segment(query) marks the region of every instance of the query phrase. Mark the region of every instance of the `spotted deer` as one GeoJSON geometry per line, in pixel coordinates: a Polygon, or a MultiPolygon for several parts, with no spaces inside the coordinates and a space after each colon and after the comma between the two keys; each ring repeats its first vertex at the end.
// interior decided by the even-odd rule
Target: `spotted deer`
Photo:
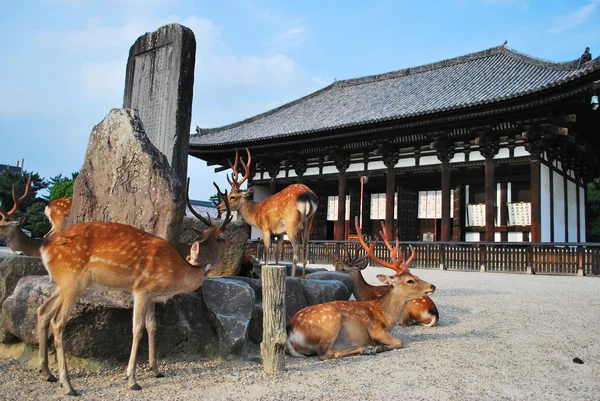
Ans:
{"type": "MultiPolygon", "coordinates": [[[[372,286],[365,281],[362,272],[368,265],[369,257],[381,266],[393,269],[397,274],[407,270],[415,257],[414,248],[409,244],[411,254],[406,262],[399,259],[399,246],[397,241],[395,249],[390,243],[387,227],[383,221],[380,235],[392,257],[391,263],[378,258],[374,253],[374,245],[371,241],[368,246],[364,240],[358,221],[356,221],[356,228],[360,243],[355,250],[355,257],[348,257],[348,250],[344,247],[344,255],[341,259],[336,257],[326,248],[326,250],[335,261],[334,266],[336,270],[347,273],[352,277],[354,284],[354,295],[357,300],[364,301],[375,299],[380,297],[390,290],[390,286],[372,286]],[[361,256],[359,251],[361,247],[367,252],[361,256]]],[[[429,296],[424,296],[419,298],[410,300],[399,320],[399,324],[403,326],[420,325],[431,327],[435,326],[439,320],[439,313],[435,304],[429,296]]]]}
{"type": "Polygon", "coordinates": [[[28,195],[30,188],[31,178],[30,176],[27,181],[24,194],[19,198],[16,197],[14,184],[12,188],[13,206],[7,213],[0,208],[0,240],[6,240],[13,253],[21,253],[27,256],[40,256],[41,241],[30,237],[24,233],[21,227],[25,220],[24,216],[15,220],[11,219],[21,203],[28,195]]]}
{"type": "MultiPolygon", "coordinates": [[[[318,205],[318,199],[315,193],[304,184],[292,184],[279,192],[271,195],[258,204],[250,199],[253,193],[254,187],[244,190],[240,189],[242,185],[250,177],[251,154],[247,148],[248,163],[241,159],[237,150],[234,164],[229,161],[232,171],[231,178],[227,177],[228,181],[231,186],[231,192],[228,197],[231,209],[239,212],[245,222],[261,230],[265,247],[265,264],[268,264],[269,256],[269,247],[271,236],[277,236],[277,247],[275,253],[275,259],[278,264],[283,244],[283,234],[287,234],[293,250],[293,261],[291,274],[295,277],[300,250],[296,236],[300,233],[302,241],[303,264],[302,277],[304,278],[306,270],[308,239],[312,224],[318,205]],[[238,180],[238,164],[240,160],[245,173],[241,180],[238,180]]],[[[218,208],[224,210],[222,201],[218,208]]]]}
{"type": "Polygon", "coordinates": [[[287,331],[286,352],[295,357],[302,357],[316,354],[321,360],[358,354],[367,355],[402,348],[403,342],[389,332],[397,323],[409,300],[433,293],[435,286],[420,279],[406,271],[390,276],[381,274],[376,277],[383,283],[391,287],[389,291],[379,298],[368,301],[337,301],[311,306],[298,311],[287,321],[287,331]]]}
{"type": "Polygon", "coordinates": [[[42,248],[42,262],[56,284],[55,292],[38,308],[38,334],[41,375],[48,381],[57,382],[48,367],[48,330],[52,325],[60,382],[67,395],[78,395],[70,382],[63,346],[63,336],[68,317],[78,299],[87,287],[93,286],[130,292],[133,297],[133,339],[127,374],[129,387],[134,390],[141,390],[136,380],[136,362],[139,344],[145,327],[148,335],[149,353],[149,365],[155,377],[163,377],[158,369],[155,341],[156,326],[155,303],[164,302],[177,294],[193,291],[201,286],[207,273],[219,263],[222,255],[229,245],[221,227],[210,226],[204,233],[204,241],[196,241],[191,247],[189,255],[184,259],[173,246],[163,239],[128,225],[111,222],[86,222],[76,224],[47,239],[42,248]]]}
{"type": "Polygon", "coordinates": [[[71,197],[62,198],[56,199],[51,202],[45,207],[44,212],[48,218],[51,224],[51,230],[44,235],[45,238],[55,234],[61,231],[66,220],[69,215],[71,209],[72,201],[71,197]]]}

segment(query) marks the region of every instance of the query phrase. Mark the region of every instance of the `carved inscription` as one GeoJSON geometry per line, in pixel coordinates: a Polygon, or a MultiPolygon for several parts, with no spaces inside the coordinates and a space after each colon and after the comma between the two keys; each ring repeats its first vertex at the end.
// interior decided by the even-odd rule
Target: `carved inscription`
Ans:
{"type": "Polygon", "coordinates": [[[132,96],[132,105],[138,110],[144,126],[144,130],[153,144],[163,153],[167,156],[167,160],[171,161],[173,156],[173,135],[175,127],[175,120],[172,115],[173,103],[169,91],[175,86],[171,81],[171,62],[173,54],[173,45],[169,44],[135,56],[134,74],[132,96]]]}
{"type": "Polygon", "coordinates": [[[141,163],[136,153],[135,152],[129,160],[124,156],[121,165],[116,169],[117,177],[114,185],[112,191],[114,193],[122,189],[127,193],[135,193],[139,190],[134,184],[134,180],[140,175],[139,168],[141,167],[141,163]]]}

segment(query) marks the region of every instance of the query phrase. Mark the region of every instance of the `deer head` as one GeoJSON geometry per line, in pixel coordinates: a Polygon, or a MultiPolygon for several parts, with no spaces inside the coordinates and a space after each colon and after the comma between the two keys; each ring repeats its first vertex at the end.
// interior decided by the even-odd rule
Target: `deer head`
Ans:
{"type": "Polygon", "coordinates": [[[368,265],[369,259],[369,255],[365,254],[361,256],[361,245],[359,244],[355,247],[354,256],[350,257],[348,254],[348,249],[346,245],[344,245],[343,250],[343,257],[339,258],[334,255],[329,249],[325,243],[325,249],[328,254],[334,259],[334,263],[335,271],[339,271],[343,272],[348,273],[355,271],[359,271],[365,269],[368,265]]]}
{"type": "MultiPolygon", "coordinates": [[[[10,220],[11,216],[17,211],[19,206],[23,200],[27,197],[29,193],[31,180],[31,176],[29,176],[26,185],[24,194],[19,198],[17,199],[15,192],[15,188],[14,183],[12,187],[13,207],[7,212],[3,211],[5,210],[0,209],[0,226],[5,225],[15,225],[15,222],[10,220]]],[[[24,220],[24,218],[18,220],[17,224],[21,224],[24,220]]]]}

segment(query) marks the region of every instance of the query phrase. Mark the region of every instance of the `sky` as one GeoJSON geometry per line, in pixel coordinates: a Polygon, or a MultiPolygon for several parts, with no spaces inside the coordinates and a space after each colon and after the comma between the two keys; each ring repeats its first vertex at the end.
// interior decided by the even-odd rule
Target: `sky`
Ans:
{"type": "MultiPolygon", "coordinates": [[[[23,158],[25,170],[36,172],[47,179],[60,174],[68,176],[82,167],[90,131],[114,108],[122,107],[126,65],[129,49],[138,37],[169,23],[180,23],[194,30],[197,45],[191,134],[196,127],[209,128],[233,123],[279,106],[320,89],[338,80],[388,72],[442,60],[501,45],[506,39],[511,49],[553,61],[570,61],[578,58],[588,45],[594,58],[600,55],[600,0],[513,0],[347,1],[153,0],[23,0],[3,2],[0,18],[0,36],[4,38],[0,55],[0,163],[14,165],[23,158]]],[[[212,181],[227,189],[226,173],[217,173],[203,161],[190,157],[188,171],[192,184],[191,199],[206,200],[215,193],[212,181]]]]}

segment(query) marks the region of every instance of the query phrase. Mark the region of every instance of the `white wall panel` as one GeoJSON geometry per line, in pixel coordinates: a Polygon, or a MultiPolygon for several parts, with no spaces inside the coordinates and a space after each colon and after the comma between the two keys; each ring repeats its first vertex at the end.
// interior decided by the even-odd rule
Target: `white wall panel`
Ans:
{"type": "Polygon", "coordinates": [[[545,164],[541,164],[540,169],[540,181],[541,191],[540,207],[541,223],[540,221],[541,229],[541,242],[549,242],[551,238],[551,226],[550,203],[550,192],[549,169],[545,164]]]}
{"type": "Polygon", "coordinates": [[[553,172],[552,176],[553,178],[553,196],[554,204],[553,202],[554,232],[554,242],[566,242],[565,233],[565,197],[564,178],[558,172],[553,172]]]}
{"type": "Polygon", "coordinates": [[[577,242],[577,202],[577,187],[575,183],[571,181],[567,181],[567,196],[568,218],[568,235],[567,242],[577,242]]]}

